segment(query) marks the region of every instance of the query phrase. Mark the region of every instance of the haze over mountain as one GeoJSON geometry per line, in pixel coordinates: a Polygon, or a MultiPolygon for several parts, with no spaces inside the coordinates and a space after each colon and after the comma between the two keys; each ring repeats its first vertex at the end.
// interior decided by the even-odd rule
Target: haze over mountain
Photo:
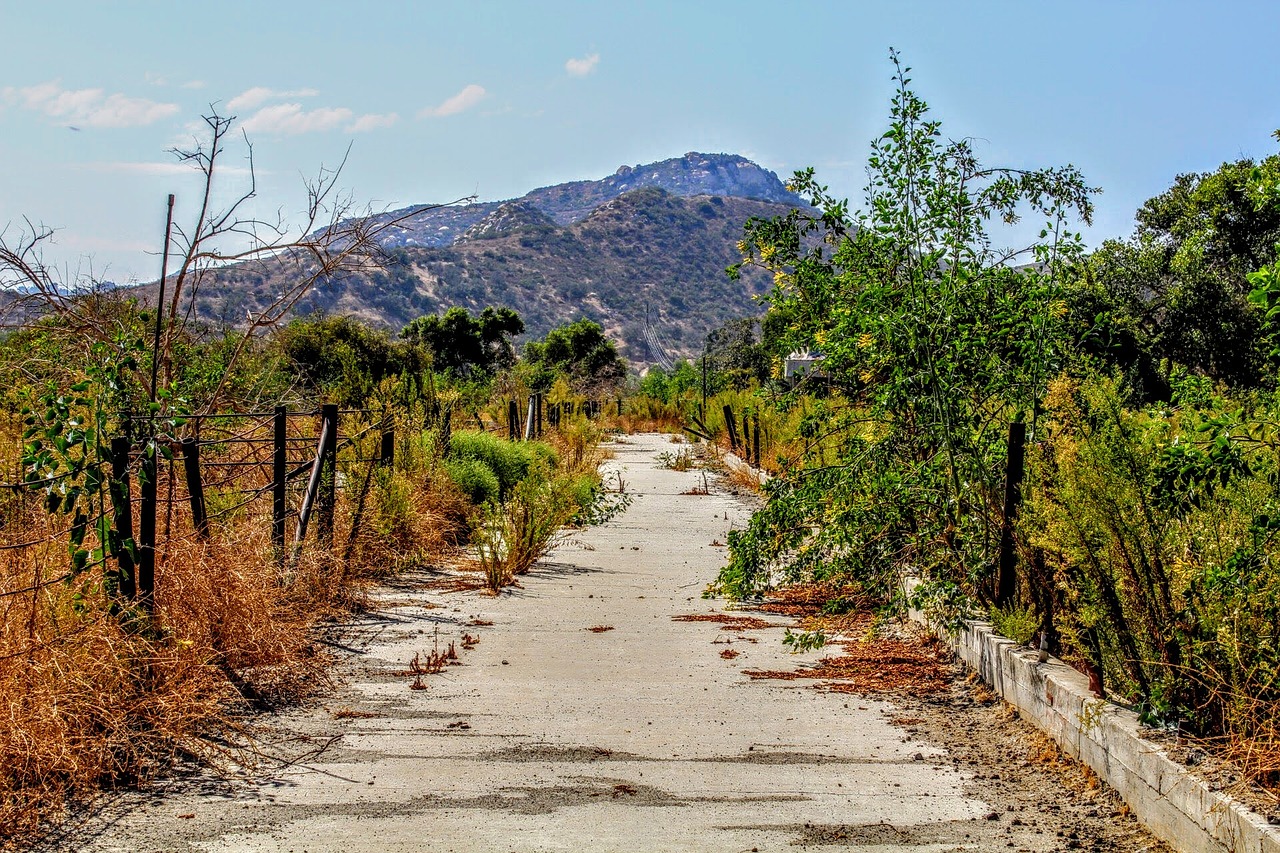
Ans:
{"type": "MultiPolygon", "coordinates": [[[[730,318],[761,312],[753,298],[769,288],[768,276],[748,269],[740,281],[729,281],[724,268],[740,259],[736,246],[748,218],[776,216],[803,204],[773,173],[738,155],[692,153],[653,164],[621,167],[607,178],[541,187],[518,199],[433,209],[420,205],[378,215],[375,223],[399,222],[386,228],[379,238],[392,260],[385,272],[336,276],[319,284],[296,308],[299,315],[319,311],[352,315],[396,331],[412,319],[459,305],[476,310],[492,305],[513,307],[525,319],[529,335],[540,335],[559,324],[587,316],[624,343],[625,354],[634,361],[654,361],[654,334],[675,357],[700,352],[706,333],[730,318]]],[[[279,286],[269,265],[244,265],[221,270],[202,293],[203,313],[210,320],[237,324],[279,286]]]]}

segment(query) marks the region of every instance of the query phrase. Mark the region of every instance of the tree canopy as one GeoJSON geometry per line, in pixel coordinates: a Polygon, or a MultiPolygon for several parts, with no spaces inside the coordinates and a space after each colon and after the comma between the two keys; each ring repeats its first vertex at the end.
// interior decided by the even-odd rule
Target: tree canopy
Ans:
{"type": "Polygon", "coordinates": [[[512,338],[523,333],[525,328],[522,318],[511,308],[485,308],[477,318],[463,307],[452,307],[442,315],[428,315],[412,320],[400,333],[401,338],[424,347],[430,351],[435,369],[459,377],[492,376],[502,369],[512,366],[516,359],[512,338]]]}
{"type": "Polygon", "coordinates": [[[600,324],[584,319],[552,329],[543,340],[527,343],[523,351],[524,358],[534,370],[534,388],[546,391],[558,376],[566,377],[579,391],[598,391],[615,388],[625,379],[626,363],[619,355],[614,342],[607,338],[600,324]]]}
{"type": "Polygon", "coordinates": [[[384,377],[408,373],[417,374],[426,369],[427,361],[420,350],[409,344],[392,341],[387,333],[371,328],[350,317],[342,316],[324,316],[319,318],[294,319],[279,332],[276,343],[283,357],[285,370],[309,390],[320,393],[338,404],[350,407],[360,407],[384,377]]]}
{"type": "Polygon", "coordinates": [[[1087,350],[1122,367],[1143,397],[1163,397],[1167,392],[1167,371],[1159,368],[1162,361],[1180,364],[1191,370],[1235,386],[1254,387],[1266,379],[1259,313],[1247,302],[1251,285],[1246,277],[1273,259],[1280,234],[1280,205],[1269,203],[1260,190],[1280,180],[1280,155],[1256,163],[1247,159],[1225,163],[1215,172],[1179,175],[1168,190],[1144,203],[1136,215],[1137,225],[1129,239],[1108,241],[1091,256],[1079,284],[1069,296],[1087,350]]]}

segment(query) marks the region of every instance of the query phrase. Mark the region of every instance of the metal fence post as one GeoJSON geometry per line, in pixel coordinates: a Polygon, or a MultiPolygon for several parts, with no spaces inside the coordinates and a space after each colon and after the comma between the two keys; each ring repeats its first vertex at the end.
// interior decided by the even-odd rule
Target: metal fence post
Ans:
{"type": "Polygon", "coordinates": [[[195,437],[187,437],[182,441],[185,473],[188,488],[189,502],[192,514],[193,526],[199,538],[207,541],[209,537],[209,525],[199,461],[199,443],[195,437]]]}
{"type": "Polygon", "coordinates": [[[287,483],[287,412],[285,406],[278,406],[275,410],[273,422],[272,529],[272,545],[278,565],[283,569],[285,558],[285,538],[287,483]]]}

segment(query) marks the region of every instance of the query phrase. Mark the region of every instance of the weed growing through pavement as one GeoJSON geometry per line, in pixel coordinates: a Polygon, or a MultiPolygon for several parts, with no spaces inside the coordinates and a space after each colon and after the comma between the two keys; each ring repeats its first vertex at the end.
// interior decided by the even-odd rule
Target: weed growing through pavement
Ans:
{"type": "Polygon", "coordinates": [[[696,467],[697,462],[691,447],[683,447],[677,451],[663,451],[657,454],[656,459],[658,467],[679,472],[688,471],[696,467]]]}

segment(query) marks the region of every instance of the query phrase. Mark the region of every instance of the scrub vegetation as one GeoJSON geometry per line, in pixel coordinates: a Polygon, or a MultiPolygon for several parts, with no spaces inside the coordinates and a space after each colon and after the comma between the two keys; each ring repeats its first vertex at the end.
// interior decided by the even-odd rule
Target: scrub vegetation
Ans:
{"type": "MultiPolygon", "coordinates": [[[[626,367],[598,326],[583,321],[555,329],[522,359],[515,344],[524,322],[511,309],[453,310],[412,321],[397,337],[348,317],[289,313],[322,277],[379,264],[376,240],[344,207],[324,207],[336,175],[323,171],[305,236],[226,255],[228,235],[253,231],[232,208],[173,233],[174,266],[158,317],[153,292],[62,281],[39,261],[44,231],[0,244],[0,271],[17,327],[0,339],[0,766],[0,845],[18,842],[102,788],[142,783],[184,761],[240,768],[255,761],[259,712],[301,700],[327,681],[322,624],[364,606],[369,586],[391,573],[480,559],[495,592],[532,567],[566,523],[604,518],[611,503],[597,473],[605,407],[585,405],[609,397],[626,367]],[[249,263],[268,256],[275,268],[297,260],[295,284],[265,313],[240,326],[220,327],[198,321],[201,283],[231,262],[249,263]],[[523,441],[528,419],[522,410],[516,431],[507,420],[508,405],[541,394],[558,414],[538,440],[523,441]],[[331,457],[326,457],[320,411],[327,406],[335,418],[331,457]],[[274,453],[284,454],[286,480],[273,473],[274,453]],[[279,482],[286,483],[281,507],[272,500],[279,482]]],[[[184,155],[214,183],[230,122],[213,115],[206,147],[184,155]]]]}
{"type": "Polygon", "coordinates": [[[894,55],[897,87],[886,131],[872,143],[862,209],[830,196],[812,169],[797,172],[789,185],[814,207],[748,223],[741,245],[742,263],[729,270],[764,269],[774,279],[763,320],[713,335],[702,358],[641,379],[627,410],[636,422],[684,429],[747,453],[745,414],[760,425],[764,504],[745,529],[729,534],[730,562],[708,592],[748,600],[794,584],[819,584],[882,607],[901,606],[904,577],[922,579],[916,601],[944,626],[972,617],[988,617],[1019,640],[1040,643],[1081,670],[1111,699],[1136,709],[1148,725],[1180,731],[1234,757],[1254,784],[1280,786],[1280,403],[1277,385],[1280,332],[1280,156],[1226,163],[1211,173],[1181,175],[1140,209],[1134,234],[1088,251],[1076,229],[1091,219],[1094,190],[1075,168],[1005,169],[983,164],[971,141],[949,141],[894,55]],[[1025,219],[1039,226],[1037,240],[1010,250],[1005,225],[1025,219]],[[792,354],[817,357],[806,374],[783,375],[792,354]],[[1021,479],[1010,475],[1015,436],[1025,437],[1021,479]]]}

